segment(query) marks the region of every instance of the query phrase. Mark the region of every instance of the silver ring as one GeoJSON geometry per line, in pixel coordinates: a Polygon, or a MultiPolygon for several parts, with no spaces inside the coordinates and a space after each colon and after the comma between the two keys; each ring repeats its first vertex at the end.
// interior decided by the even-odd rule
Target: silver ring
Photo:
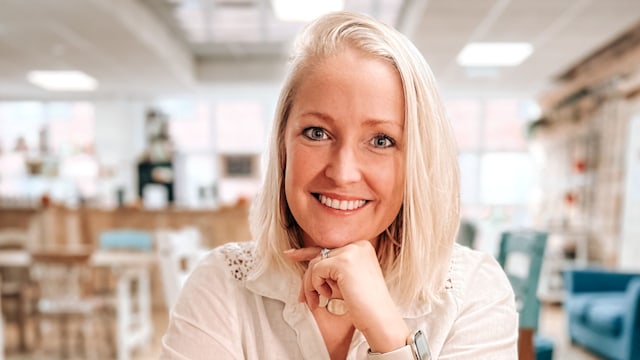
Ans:
{"type": "Polygon", "coordinates": [[[326,248],[323,248],[320,253],[321,257],[322,260],[327,259],[329,257],[330,249],[326,248]]]}

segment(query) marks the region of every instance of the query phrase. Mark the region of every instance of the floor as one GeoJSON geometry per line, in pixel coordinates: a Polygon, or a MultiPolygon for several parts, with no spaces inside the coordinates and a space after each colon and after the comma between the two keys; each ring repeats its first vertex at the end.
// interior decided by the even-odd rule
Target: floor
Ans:
{"type": "MultiPolygon", "coordinates": [[[[62,356],[59,351],[59,335],[57,329],[44,329],[46,332],[39,346],[30,353],[19,353],[17,346],[17,342],[18,336],[17,327],[12,324],[7,323],[5,326],[5,360],[43,360],[58,359],[81,360],[99,360],[115,358],[114,350],[106,348],[106,345],[99,346],[97,350],[95,350],[95,344],[91,344],[92,350],[97,351],[97,355],[90,355],[78,347],[80,341],[75,341],[71,345],[71,354],[66,356],[62,356]]],[[[153,317],[154,331],[151,343],[149,346],[136,350],[132,355],[130,360],[145,360],[158,359],[160,354],[161,345],[160,340],[167,327],[168,321],[168,316],[165,309],[154,310],[153,317]]],[[[104,339],[104,332],[98,330],[92,338],[100,338],[104,339]]],[[[26,341],[30,344],[34,343],[33,338],[28,337],[26,341]]],[[[70,333],[76,329],[72,327],[70,333]]]]}
{"type": "MultiPolygon", "coordinates": [[[[567,337],[564,314],[560,305],[546,305],[542,308],[540,323],[541,327],[539,331],[544,335],[553,339],[555,344],[554,351],[554,359],[563,360],[598,360],[599,358],[592,355],[578,347],[571,345],[567,337]]],[[[160,352],[160,339],[166,328],[168,321],[167,313],[164,309],[154,310],[154,320],[155,330],[152,342],[148,348],[138,350],[133,356],[131,360],[145,360],[158,359],[160,352]]],[[[29,360],[52,359],[51,351],[39,351],[36,355],[18,354],[15,347],[16,331],[10,324],[7,324],[6,331],[6,343],[7,349],[5,358],[8,360],[29,360]]],[[[83,356],[77,356],[71,358],[79,359],[83,359],[83,356]]]]}
{"type": "Polygon", "coordinates": [[[554,340],[554,351],[553,358],[560,360],[598,360],[600,358],[591,354],[579,347],[574,346],[570,343],[566,329],[566,324],[565,315],[560,304],[548,304],[543,306],[540,316],[539,325],[539,333],[554,340]]]}

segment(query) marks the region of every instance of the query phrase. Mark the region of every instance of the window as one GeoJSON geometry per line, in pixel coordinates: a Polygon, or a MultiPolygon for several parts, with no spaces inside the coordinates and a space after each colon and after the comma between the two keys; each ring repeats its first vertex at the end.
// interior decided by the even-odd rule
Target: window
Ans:
{"type": "Polygon", "coordinates": [[[527,145],[524,132],[526,121],[522,110],[531,101],[519,99],[469,99],[464,98],[446,100],[447,112],[452,124],[458,144],[461,179],[461,209],[462,217],[470,220],[478,226],[480,238],[476,240],[474,247],[495,254],[500,231],[506,227],[527,225],[529,221],[528,207],[534,186],[534,166],[527,145]]]}
{"type": "Polygon", "coordinates": [[[94,151],[95,136],[94,109],[92,104],[85,102],[48,102],[27,101],[23,102],[0,102],[0,165],[0,197],[6,197],[36,201],[44,194],[49,194],[54,201],[71,202],[84,198],[90,198],[96,195],[96,181],[99,174],[99,167],[96,161],[94,151]]]}
{"type": "Polygon", "coordinates": [[[458,146],[461,151],[478,149],[480,145],[480,137],[482,134],[480,130],[482,105],[480,101],[471,99],[459,99],[446,102],[447,113],[452,124],[455,133],[458,146]]]}
{"type": "Polygon", "coordinates": [[[483,131],[484,144],[487,150],[519,150],[521,151],[526,150],[525,133],[525,121],[519,115],[519,111],[522,102],[517,100],[509,99],[499,99],[487,101],[485,105],[485,111],[483,131]]]}
{"type": "Polygon", "coordinates": [[[259,188],[259,156],[263,152],[265,121],[265,104],[262,100],[246,99],[237,99],[227,100],[223,97],[219,99],[205,99],[181,98],[165,99],[158,103],[158,107],[168,118],[170,139],[176,152],[174,158],[176,203],[186,206],[205,207],[223,203],[234,203],[240,198],[250,198],[259,188]]]}
{"type": "Polygon", "coordinates": [[[488,152],[483,155],[481,159],[480,166],[482,170],[480,180],[480,191],[481,197],[480,202],[489,205],[512,205],[527,204],[533,187],[533,181],[534,177],[533,164],[528,153],[522,152],[508,152],[500,153],[488,152]]]}
{"type": "Polygon", "coordinates": [[[229,101],[218,103],[215,108],[216,130],[216,140],[218,152],[222,154],[233,154],[260,153],[264,145],[264,128],[265,124],[262,103],[255,101],[229,101]]]}

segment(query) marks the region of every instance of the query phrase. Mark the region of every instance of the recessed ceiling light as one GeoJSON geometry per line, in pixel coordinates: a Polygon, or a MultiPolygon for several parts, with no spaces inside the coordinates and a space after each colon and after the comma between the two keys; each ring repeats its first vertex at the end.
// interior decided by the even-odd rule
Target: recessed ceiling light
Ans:
{"type": "Polygon", "coordinates": [[[522,42],[504,43],[471,43],[467,44],[457,56],[457,63],[462,66],[469,67],[494,66],[516,66],[522,63],[533,51],[533,47],[531,44],[522,42]]]}
{"type": "Polygon", "coordinates": [[[58,71],[36,70],[34,71],[30,71],[27,76],[28,80],[35,85],[50,91],[92,91],[98,88],[97,80],[83,72],[71,70],[67,71],[58,71]]]}
{"type": "Polygon", "coordinates": [[[271,4],[275,14],[279,20],[293,22],[305,22],[310,21],[323,14],[334,11],[339,11],[344,9],[344,0],[324,0],[320,1],[316,0],[271,0],[271,4]]]}

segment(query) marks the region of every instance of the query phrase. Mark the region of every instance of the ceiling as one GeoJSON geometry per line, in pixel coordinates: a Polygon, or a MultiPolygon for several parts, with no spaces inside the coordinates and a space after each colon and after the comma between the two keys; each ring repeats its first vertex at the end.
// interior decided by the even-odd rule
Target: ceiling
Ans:
{"type": "MultiPolygon", "coordinates": [[[[278,22],[275,18],[268,0],[2,0],[0,7],[0,99],[32,99],[94,97],[136,97],[199,91],[222,84],[241,82],[275,84],[282,79],[287,51],[292,37],[303,24],[278,22]],[[27,72],[36,69],[79,69],[99,80],[99,90],[91,94],[52,93],[41,90],[25,81],[27,72]]],[[[347,10],[366,12],[393,24],[412,39],[430,64],[443,90],[453,94],[513,94],[537,96],[552,86],[555,78],[620,34],[640,21],[640,0],[345,0],[347,10]],[[534,52],[522,65],[512,68],[467,70],[457,65],[454,58],[469,41],[525,41],[533,44],[534,52]]]]}

